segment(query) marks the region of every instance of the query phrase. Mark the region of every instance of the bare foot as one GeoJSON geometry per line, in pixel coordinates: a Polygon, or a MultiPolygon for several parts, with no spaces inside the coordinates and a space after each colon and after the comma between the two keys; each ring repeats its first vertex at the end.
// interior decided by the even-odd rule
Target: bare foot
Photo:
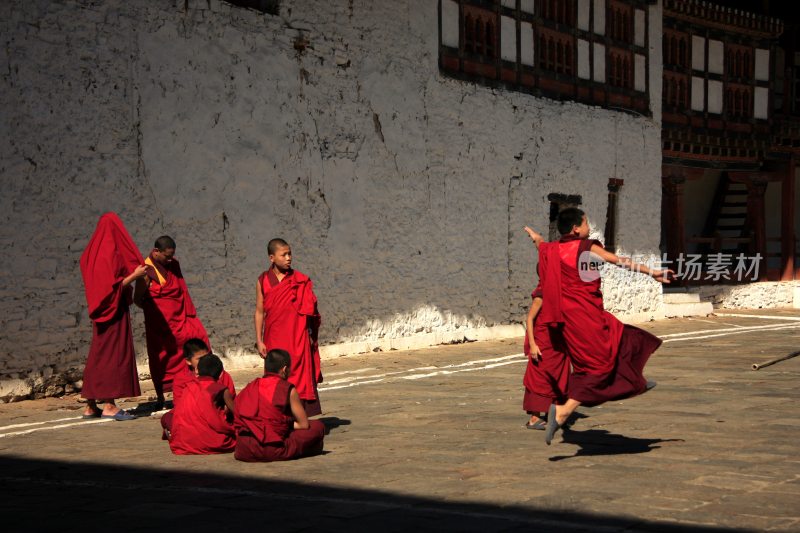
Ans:
{"type": "Polygon", "coordinates": [[[121,409],[114,404],[110,404],[106,403],[102,411],[102,415],[105,416],[113,416],[117,414],[120,410],[121,409]]]}

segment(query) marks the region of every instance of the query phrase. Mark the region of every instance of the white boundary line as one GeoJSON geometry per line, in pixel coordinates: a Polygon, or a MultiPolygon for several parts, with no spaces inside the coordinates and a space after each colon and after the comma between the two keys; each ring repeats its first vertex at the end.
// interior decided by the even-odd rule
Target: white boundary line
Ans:
{"type": "Polygon", "coordinates": [[[71,427],[93,424],[105,423],[115,421],[112,419],[99,419],[95,420],[88,420],[79,422],[39,428],[35,428],[17,432],[7,433],[0,434],[0,438],[22,435],[24,435],[40,431],[46,431],[71,427]]]}
{"type": "MultiPolygon", "coordinates": [[[[769,325],[751,326],[740,326],[732,328],[721,328],[701,330],[695,331],[660,335],[659,337],[663,339],[675,337],[683,337],[709,333],[727,333],[727,332],[768,330],[770,329],[786,327],[793,327],[792,325],[776,324],[767,324],[769,325]]],[[[799,320],[796,324],[800,324],[799,320]]]]}
{"type": "Polygon", "coordinates": [[[733,313],[721,312],[715,311],[715,315],[721,317],[732,317],[749,318],[753,318],[773,320],[779,320],[800,322],[800,317],[792,317],[781,315],[754,315],[737,313],[733,313]]]}
{"type": "Polygon", "coordinates": [[[72,420],[80,420],[82,417],[68,417],[70,418],[65,418],[50,420],[39,422],[24,423],[16,424],[0,427],[0,431],[10,429],[40,425],[49,423],[62,422],[72,420]]]}

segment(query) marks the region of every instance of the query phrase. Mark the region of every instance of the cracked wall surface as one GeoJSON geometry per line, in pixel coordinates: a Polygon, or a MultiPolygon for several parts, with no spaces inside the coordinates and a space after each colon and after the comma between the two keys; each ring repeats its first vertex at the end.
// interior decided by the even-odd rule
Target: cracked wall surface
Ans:
{"type": "MultiPolygon", "coordinates": [[[[145,255],[160,234],[173,235],[191,293],[217,351],[238,354],[251,352],[255,281],[266,265],[266,241],[278,235],[292,243],[296,267],[313,277],[323,316],[322,341],[326,345],[520,323],[535,281],[535,254],[522,226],[547,229],[550,193],[579,194],[596,232],[603,233],[609,178],[622,179],[617,244],[628,254],[658,255],[660,228],[660,113],[649,118],[566,102],[562,103],[450,79],[439,74],[436,1],[282,1],[278,17],[238,8],[219,1],[116,0],[19,0],[0,3],[2,131],[0,135],[0,175],[2,179],[2,313],[0,317],[0,376],[8,398],[70,385],[49,378],[75,374],[85,359],[91,334],[77,261],[101,212],[117,211],[145,255]]],[[[653,313],[660,302],[659,287],[648,279],[620,280],[614,272],[605,281],[609,308],[618,313],[653,313]]],[[[651,36],[651,100],[660,103],[660,40],[651,36]]],[[[144,358],[142,314],[133,311],[137,353],[144,358]]],[[[660,6],[651,6],[651,21],[660,22],[660,6]]]]}

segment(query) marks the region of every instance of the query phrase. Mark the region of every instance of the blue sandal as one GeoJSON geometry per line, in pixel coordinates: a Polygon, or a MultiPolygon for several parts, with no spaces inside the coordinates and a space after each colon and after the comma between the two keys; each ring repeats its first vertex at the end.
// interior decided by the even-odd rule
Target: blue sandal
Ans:
{"type": "Polygon", "coordinates": [[[104,419],[112,419],[118,421],[126,421],[133,420],[137,418],[136,416],[121,409],[113,415],[102,415],[101,418],[104,419]]]}

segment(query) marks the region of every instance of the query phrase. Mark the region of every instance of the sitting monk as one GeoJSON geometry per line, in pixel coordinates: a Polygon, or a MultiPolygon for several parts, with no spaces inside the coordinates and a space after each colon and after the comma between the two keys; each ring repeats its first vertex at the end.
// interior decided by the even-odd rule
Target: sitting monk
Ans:
{"type": "Polygon", "coordinates": [[[172,428],[169,443],[173,453],[178,455],[230,453],[235,447],[235,431],[228,415],[233,411],[234,403],[233,397],[227,387],[217,380],[223,371],[223,364],[217,356],[209,354],[200,358],[197,364],[198,378],[186,384],[180,403],[173,410],[172,428]]]}
{"type": "MultiPolygon", "coordinates": [[[[175,374],[173,385],[173,407],[177,407],[187,384],[197,381],[197,366],[199,359],[211,353],[208,347],[204,341],[197,338],[187,340],[183,347],[183,356],[186,363],[181,370],[175,374]]],[[[233,380],[228,372],[223,370],[217,381],[228,389],[232,397],[236,397],[236,390],[233,380]]],[[[161,418],[161,424],[164,431],[162,435],[162,440],[168,440],[169,433],[171,429],[172,418],[174,414],[174,409],[165,413],[161,418]]]]}
{"type": "Polygon", "coordinates": [[[308,419],[299,395],[295,387],[287,381],[291,366],[291,359],[289,353],[280,349],[272,349],[265,355],[265,377],[256,379],[246,386],[235,399],[235,424],[237,435],[235,459],[248,462],[265,462],[287,460],[322,453],[325,427],[321,421],[308,419]]]}

